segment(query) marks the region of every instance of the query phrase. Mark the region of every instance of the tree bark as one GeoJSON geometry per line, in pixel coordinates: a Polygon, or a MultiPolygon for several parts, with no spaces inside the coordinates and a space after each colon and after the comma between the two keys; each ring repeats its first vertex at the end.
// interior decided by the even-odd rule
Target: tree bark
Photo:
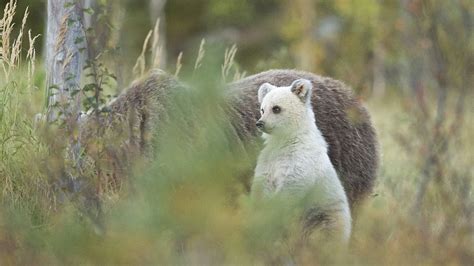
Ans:
{"type": "Polygon", "coordinates": [[[47,88],[49,92],[47,118],[49,122],[57,120],[66,128],[64,133],[67,138],[66,164],[65,174],[58,177],[57,184],[67,187],[67,195],[74,195],[69,199],[74,201],[79,210],[91,219],[97,234],[102,234],[105,230],[102,220],[102,212],[100,200],[93,186],[84,185],[83,181],[84,173],[83,159],[81,154],[82,146],[80,136],[80,120],[82,105],[81,98],[81,78],[87,55],[87,44],[84,25],[84,10],[81,0],[48,0],[47,5],[48,14],[47,19],[46,61],[47,77],[47,88]]]}
{"type": "Polygon", "coordinates": [[[59,110],[66,118],[76,122],[80,114],[81,106],[81,94],[77,92],[80,88],[80,83],[82,71],[84,63],[85,35],[81,17],[82,15],[82,9],[79,1],[53,0],[48,0],[47,7],[48,11],[46,51],[47,87],[49,91],[48,108],[48,121],[53,121],[59,118],[59,110]]]}
{"type": "Polygon", "coordinates": [[[48,104],[47,119],[50,122],[58,120],[65,125],[66,134],[69,138],[69,149],[67,153],[68,160],[73,163],[73,168],[68,171],[68,174],[73,180],[81,174],[82,165],[80,157],[81,146],[79,136],[76,132],[79,132],[78,123],[81,113],[81,76],[85,60],[84,59],[86,46],[85,33],[82,21],[82,7],[78,0],[48,0],[47,5],[48,14],[47,19],[46,63],[47,75],[48,104]]]}

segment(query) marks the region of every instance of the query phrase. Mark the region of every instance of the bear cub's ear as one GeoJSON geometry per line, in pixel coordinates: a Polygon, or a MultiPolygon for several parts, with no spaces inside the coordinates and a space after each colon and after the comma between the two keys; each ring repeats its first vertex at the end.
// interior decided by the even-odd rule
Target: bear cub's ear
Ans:
{"type": "Polygon", "coordinates": [[[266,95],[267,94],[274,88],[275,88],[274,86],[268,83],[265,83],[261,85],[258,91],[258,100],[260,104],[262,103],[263,99],[266,95]]]}
{"type": "Polygon", "coordinates": [[[306,79],[298,79],[293,82],[291,86],[291,92],[300,98],[301,101],[305,103],[310,103],[311,98],[312,88],[313,87],[311,81],[310,81],[306,79]]]}

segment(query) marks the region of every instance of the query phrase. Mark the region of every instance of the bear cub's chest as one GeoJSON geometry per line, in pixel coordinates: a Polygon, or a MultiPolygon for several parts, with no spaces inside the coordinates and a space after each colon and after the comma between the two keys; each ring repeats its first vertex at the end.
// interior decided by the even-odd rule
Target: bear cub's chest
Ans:
{"type": "Polygon", "coordinates": [[[295,153],[291,151],[278,151],[269,149],[262,151],[256,168],[255,175],[260,177],[265,193],[269,193],[272,194],[280,191],[285,187],[289,187],[295,184],[300,184],[302,189],[304,189],[304,185],[309,186],[313,185],[315,182],[315,162],[311,159],[315,158],[304,152],[295,153]]]}

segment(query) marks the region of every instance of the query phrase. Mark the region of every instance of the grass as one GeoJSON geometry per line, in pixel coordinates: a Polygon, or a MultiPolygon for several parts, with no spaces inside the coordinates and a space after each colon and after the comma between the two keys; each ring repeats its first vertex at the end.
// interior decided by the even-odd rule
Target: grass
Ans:
{"type": "Polygon", "coordinates": [[[22,58],[22,46],[25,35],[25,23],[28,16],[28,10],[25,11],[23,21],[16,36],[12,37],[14,26],[12,21],[16,11],[16,2],[12,1],[4,8],[4,16],[0,21],[1,38],[0,63],[3,70],[0,82],[0,170],[2,198],[2,203],[16,208],[27,209],[31,213],[34,220],[41,219],[43,213],[47,213],[50,206],[45,203],[44,199],[50,197],[49,185],[46,176],[41,173],[41,163],[31,164],[31,162],[40,162],[42,157],[46,152],[46,147],[39,141],[39,137],[35,131],[34,126],[33,113],[39,106],[36,101],[38,93],[33,84],[34,78],[38,83],[43,77],[42,70],[35,70],[35,57],[34,44],[37,37],[32,37],[30,31],[28,35],[29,46],[26,53],[26,58],[22,58]]]}
{"type": "MultiPolygon", "coordinates": [[[[2,192],[0,215],[0,264],[156,264],[246,264],[285,263],[312,264],[316,262],[327,264],[467,265],[474,260],[472,213],[474,199],[472,191],[474,167],[472,163],[474,119],[472,112],[466,112],[462,129],[446,153],[443,172],[431,181],[420,211],[413,213],[412,206],[422,173],[426,135],[420,135],[415,125],[431,121],[417,121],[408,98],[395,94],[377,99],[368,99],[367,103],[379,135],[382,162],[374,194],[358,212],[351,247],[344,251],[322,248],[320,242],[311,242],[307,248],[293,249],[296,239],[292,222],[292,212],[273,207],[282,203],[277,201],[257,207],[246,195],[238,177],[248,166],[247,156],[226,137],[226,124],[222,114],[214,108],[220,101],[220,75],[229,74],[236,48],[228,50],[221,70],[205,60],[203,43],[193,70],[187,72],[197,84],[191,91],[178,92],[171,113],[173,123],[163,124],[157,137],[157,160],[150,162],[136,162],[131,179],[125,180],[123,190],[103,194],[103,221],[106,231],[98,234],[94,230],[94,222],[77,202],[84,202],[82,193],[68,194],[68,189],[58,184],[64,164],[64,145],[55,131],[45,131],[35,125],[34,115],[42,111],[41,92],[35,88],[44,85],[44,69],[35,66],[31,44],[28,58],[21,59],[20,50],[4,44],[12,37],[4,34],[2,43],[10,53],[3,48],[1,64],[5,70],[0,82],[0,188],[2,192]],[[400,136],[410,141],[402,142],[400,136]]],[[[453,100],[449,99],[447,119],[453,118],[453,100]]],[[[143,56],[137,69],[142,73],[145,63],[143,56]]],[[[9,24],[4,18],[1,25],[9,24]]]]}

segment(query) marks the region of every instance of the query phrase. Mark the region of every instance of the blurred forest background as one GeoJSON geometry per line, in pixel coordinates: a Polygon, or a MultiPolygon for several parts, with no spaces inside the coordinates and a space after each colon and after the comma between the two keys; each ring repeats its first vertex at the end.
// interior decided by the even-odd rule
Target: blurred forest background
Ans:
{"type": "MultiPolygon", "coordinates": [[[[474,179],[474,120],[472,87],[474,74],[474,3],[468,0],[226,0],[84,0],[84,11],[94,34],[88,35],[92,54],[107,54],[99,60],[115,80],[106,92],[117,95],[148,69],[158,66],[173,74],[182,66],[192,69],[203,49],[220,67],[233,44],[237,49],[231,68],[239,77],[274,68],[296,68],[345,81],[367,105],[379,136],[382,159],[375,193],[357,213],[353,246],[348,254],[328,261],[341,264],[431,264],[470,265],[474,260],[474,196],[472,190],[474,179]],[[153,63],[154,49],[146,48],[138,61],[146,38],[159,19],[160,62],[153,63]]],[[[248,218],[247,199],[240,199],[238,207],[218,203],[228,194],[226,182],[217,182],[208,176],[223,171],[210,166],[231,161],[232,155],[209,152],[209,169],[196,173],[210,188],[194,198],[180,197],[189,190],[173,192],[166,191],[172,177],[184,174],[161,169],[158,162],[148,171],[141,169],[123,189],[107,191],[99,195],[101,222],[87,220],[89,209],[75,202],[90,204],[88,196],[74,195],[67,200],[62,199],[61,189],[49,170],[58,166],[58,148],[35,127],[35,114],[43,112],[47,87],[45,66],[47,9],[45,0],[18,0],[15,17],[2,11],[0,57],[3,72],[0,77],[0,188],[3,194],[0,220],[0,264],[23,264],[106,263],[149,264],[157,261],[170,264],[208,264],[229,263],[258,264],[286,260],[277,226],[264,229],[262,220],[248,218]],[[99,223],[107,227],[107,235],[96,234],[92,228],[99,223]],[[23,15],[28,6],[28,20],[23,15]],[[31,40],[40,33],[33,46],[31,40]],[[169,177],[158,179],[159,173],[169,177]]],[[[299,263],[328,262],[323,255],[305,249],[295,260],[299,263]]],[[[278,213],[266,213],[264,220],[277,219],[278,213]]],[[[10,0],[0,0],[0,7],[6,7],[10,0]]],[[[221,78],[220,72],[207,75],[221,78]]]]}
{"type": "MultiPolygon", "coordinates": [[[[89,1],[100,20],[97,25],[101,48],[119,49],[116,59],[126,66],[133,65],[141,51],[144,39],[161,16],[160,34],[165,43],[166,55],[163,59],[163,65],[173,67],[180,52],[184,54],[183,61],[194,62],[200,42],[204,37],[208,43],[224,46],[238,45],[236,60],[247,73],[254,73],[272,68],[298,68],[341,79],[348,83],[358,92],[383,94],[387,88],[408,92],[423,86],[421,80],[432,80],[433,65],[446,66],[433,60],[452,60],[460,80],[469,74],[469,61],[472,50],[472,2],[460,0],[445,2],[413,0],[388,0],[384,1],[370,0],[351,1],[343,0],[328,1],[304,0],[291,1],[279,0],[230,1],[208,0],[127,0],[110,1],[104,0],[89,1]],[[440,50],[442,58],[435,59],[435,49],[440,50]],[[438,36],[431,36],[434,30],[438,36]]],[[[25,26],[35,34],[42,34],[36,45],[37,55],[43,52],[46,17],[46,0],[18,1],[18,10],[23,11],[28,6],[31,14],[25,26]]],[[[128,68],[119,72],[127,81],[131,79],[128,68]]],[[[14,21],[17,25],[21,24],[22,16],[17,16],[14,21]]],[[[2,7],[9,1],[1,0],[2,7]]]]}

